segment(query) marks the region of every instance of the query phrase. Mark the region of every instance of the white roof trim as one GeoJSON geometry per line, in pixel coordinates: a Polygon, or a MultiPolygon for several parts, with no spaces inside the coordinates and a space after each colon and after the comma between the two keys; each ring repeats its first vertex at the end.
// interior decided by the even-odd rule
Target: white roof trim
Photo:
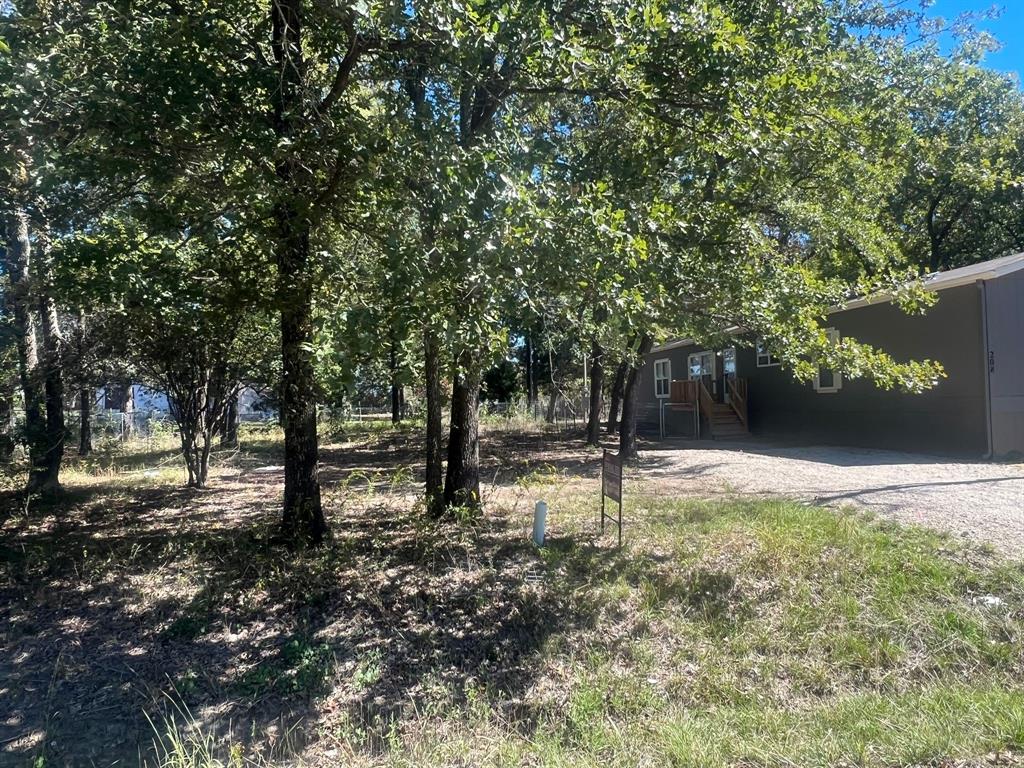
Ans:
{"type": "Polygon", "coordinates": [[[652,347],[651,354],[655,353],[668,351],[682,347],[692,345],[695,343],[693,339],[675,339],[662,344],[656,345],[652,347]]]}
{"type": "MultiPolygon", "coordinates": [[[[1019,253],[946,271],[933,273],[923,276],[921,280],[924,290],[934,292],[976,283],[980,281],[992,280],[1024,269],[1024,253],[1019,253]]],[[[894,297],[886,291],[865,297],[851,300],[843,305],[830,308],[829,315],[865,306],[891,302],[894,297]]],[[[693,339],[677,339],[653,347],[652,352],[662,352],[695,344],[693,339]]]]}
{"type": "MultiPolygon", "coordinates": [[[[920,279],[924,290],[934,292],[994,279],[1024,269],[1024,253],[1019,253],[947,271],[928,274],[920,279]]],[[[865,306],[892,301],[892,295],[886,291],[873,295],[852,300],[843,305],[830,309],[829,314],[865,306]]]]}

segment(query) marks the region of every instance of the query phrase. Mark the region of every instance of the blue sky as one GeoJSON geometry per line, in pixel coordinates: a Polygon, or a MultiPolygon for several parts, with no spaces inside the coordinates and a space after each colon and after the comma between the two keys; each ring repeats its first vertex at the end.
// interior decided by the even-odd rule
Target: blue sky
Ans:
{"type": "Polygon", "coordinates": [[[1001,50],[987,55],[985,62],[991,68],[1007,72],[1015,72],[1024,79],[1024,0],[937,0],[927,12],[933,16],[940,16],[951,22],[961,13],[968,11],[984,11],[994,6],[1003,9],[999,19],[977,23],[979,27],[989,32],[1003,44],[1001,50]]]}

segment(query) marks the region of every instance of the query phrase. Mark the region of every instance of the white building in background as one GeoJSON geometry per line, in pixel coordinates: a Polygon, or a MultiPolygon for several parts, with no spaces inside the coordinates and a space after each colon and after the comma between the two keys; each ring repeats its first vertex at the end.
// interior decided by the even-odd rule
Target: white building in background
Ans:
{"type": "MultiPolygon", "coordinates": [[[[166,394],[139,384],[131,384],[130,389],[132,407],[128,409],[142,417],[152,417],[161,418],[170,416],[170,405],[166,394]]],[[[276,408],[269,404],[265,395],[253,387],[245,387],[239,393],[239,418],[244,421],[270,420],[276,417],[276,408]]],[[[96,411],[102,413],[124,413],[127,399],[126,388],[116,385],[108,385],[97,390],[95,405],[96,411]]]]}

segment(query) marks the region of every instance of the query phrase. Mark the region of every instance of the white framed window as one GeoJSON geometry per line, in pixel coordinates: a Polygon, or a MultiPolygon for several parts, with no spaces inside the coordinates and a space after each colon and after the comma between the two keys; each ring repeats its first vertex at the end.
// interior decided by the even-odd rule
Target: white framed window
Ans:
{"type": "Polygon", "coordinates": [[[758,338],[756,341],[756,364],[759,368],[780,366],[781,361],[769,352],[763,339],[758,338]]]}
{"type": "Polygon", "coordinates": [[[666,358],[654,361],[654,374],[655,394],[656,398],[666,398],[670,396],[671,392],[671,360],[666,358]]]}
{"type": "MultiPolygon", "coordinates": [[[[813,384],[815,391],[822,393],[834,393],[839,392],[842,387],[842,374],[834,370],[819,366],[817,375],[815,376],[813,384]]],[[[829,340],[832,345],[838,344],[840,337],[840,333],[835,328],[829,328],[825,330],[829,340]]]]}
{"type": "Polygon", "coordinates": [[[692,380],[701,378],[705,376],[714,376],[715,368],[715,352],[707,351],[695,353],[688,355],[688,378],[692,380]]]}

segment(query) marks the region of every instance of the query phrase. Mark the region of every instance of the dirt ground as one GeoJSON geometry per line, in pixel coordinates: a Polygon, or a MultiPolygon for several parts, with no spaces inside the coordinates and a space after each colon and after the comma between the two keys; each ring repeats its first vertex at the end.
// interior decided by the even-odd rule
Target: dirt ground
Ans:
{"type": "Polygon", "coordinates": [[[549,635],[580,619],[528,586],[540,562],[524,533],[531,504],[520,479],[538,466],[557,473],[597,461],[576,438],[562,442],[558,435],[504,435],[486,440],[485,501],[492,502],[485,525],[426,526],[416,503],[420,493],[417,441],[400,435],[367,443],[338,444],[322,450],[322,484],[335,544],[328,553],[292,557],[275,539],[283,479],[278,445],[234,456],[218,467],[211,488],[197,492],[169,484],[143,467],[175,463],[174,451],[115,460],[100,478],[72,478],[61,501],[22,514],[16,494],[8,493],[0,522],[0,766],[63,766],[139,765],[154,737],[153,713],[199,723],[236,724],[230,739],[268,743],[284,754],[299,750],[321,721],[350,723],[371,753],[385,737],[388,719],[398,710],[430,697],[431,689],[463,691],[472,675],[484,674],[503,690],[522,692],[533,681],[523,662],[549,635]],[[323,680],[345,680],[324,697],[323,680]]]}
{"type": "Polygon", "coordinates": [[[988,544],[1012,558],[1024,557],[1024,465],[958,461],[906,453],[839,447],[787,447],[755,442],[694,443],[648,444],[643,474],[665,493],[704,496],[724,492],[757,496],[780,496],[817,504],[837,506],[852,505],[899,522],[927,526],[977,543],[988,544]]]}

